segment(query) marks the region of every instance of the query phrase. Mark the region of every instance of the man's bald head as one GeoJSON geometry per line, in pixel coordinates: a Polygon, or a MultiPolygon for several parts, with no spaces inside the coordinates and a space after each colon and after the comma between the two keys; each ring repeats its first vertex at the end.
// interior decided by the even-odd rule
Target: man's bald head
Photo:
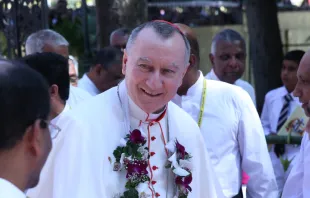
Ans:
{"type": "Polygon", "coordinates": [[[190,44],[191,50],[191,54],[195,55],[197,59],[197,63],[196,64],[198,68],[199,66],[200,58],[200,54],[199,45],[197,37],[195,33],[189,26],[180,23],[176,23],[173,25],[176,25],[184,35],[185,35],[188,40],[190,44]]]}

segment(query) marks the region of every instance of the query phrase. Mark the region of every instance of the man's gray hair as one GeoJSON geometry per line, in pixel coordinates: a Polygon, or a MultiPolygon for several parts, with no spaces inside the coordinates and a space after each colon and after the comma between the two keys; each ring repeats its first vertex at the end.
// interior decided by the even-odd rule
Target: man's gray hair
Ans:
{"type": "Polygon", "coordinates": [[[217,44],[218,41],[224,41],[229,42],[240,41],[242,46],[243,46],[246,51],[246,44],[244,38],[237,32],[231,29],[225,29],[216,34],[212,40],[211,49],[211,54],[215,55],[217,44]]]}
{"type": "Polygon", "coordinates": [[[117,35],[118,36],[124,37],[125,36],[130,35],[130,30],[127,28],[119,28],[115,30],[110,34],[110,44],[112,43],[113,37],[113,36],[117,35]]]}
{"type": "Polygon", "coordinates": [[[34,54],[35,53],[39,53],[43,52],[43,49],[46,44],[48,44],[54,46],[69,46],[69,44],[67,40],[60,34],[52,30],[48,29],[43,29],[45,30],[40,30],[36,32],[31,34],[27,39],[25,49],[26,47],[26,55],[34,54]]]}
{"type": "Polygon", "coordinates": [[[149,21],[151,22],[147,22],[137,27],[132,31],[127,43],[126,48],[127,51],[129,51],[131,47],[134,43],[138,35],[143,29],[147,28],[151,28],[163,39],[167,39],[171,38],[174,34],[175,33],[177,33],[181,35],[184,41],[186,47],[185,56],[185,62],[186,64],[189,63],[190,56],[191,52],[190,44],[188,40],[182,32],[175,26],[174,25],[164,21],[149,21]]]}

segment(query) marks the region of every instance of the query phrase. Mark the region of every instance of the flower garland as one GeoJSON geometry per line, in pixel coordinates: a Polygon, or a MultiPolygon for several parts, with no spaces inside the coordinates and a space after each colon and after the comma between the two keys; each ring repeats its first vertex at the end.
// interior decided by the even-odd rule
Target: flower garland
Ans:
{"type": "Polygon", "coordinates": [[[121,139],[122,146],[118,146],[114,151],[113,154],[116,160],[114,164],[114,171],[121,171],[123,168],[127,170],[126,178],[129,180],[126,183],[126,190],[120,198],[139,198],[139,193],[137,189],[142,184],[146,182],[150,181],[147,169],[148,165],[149,153],[148,148],[144,145],[146,145],[146,138],[142,136],[142,134],[140,130],[135,129],[127,135],[125,139],[121,139]]]}
{"type": "MultiPolygon", "coordinates": [[[[126,190],[119,198],[142,198],[151,197],[144,192],[147,188],[150,180],[147,169],[148,165],[148,160],[150,156],[148,148],[146,145],[146,138],[140,130],[136,129],[126,135],[125,139],[121,139],[121,146],[119,146],[114,150],[113,154],[116,160],[114,164],[113,171],[120,171],[124,169],[127,171],[126,177],[127,181],[125,186],[126,190]]],[[[176,140],[175,142],[171,142],[166,145],[166,147],[170,152],[174,153],[168,160],[167,168],[171,168],[175,176],[175,182],[178,191],[175,197],[178,198],[187,198],[190,191],[192,191],[190,184],[192,181],[191,164],[189,160],[191,158],[190,154],[186,152],[185,147],[176,140]]]]}
{"type": "Polygon", "coordinates": [[[175,153],[168,159],[168,163],[166,167],[167,168],[171,168],[176,177],[175,178],[175,182],[178,191],[176,197],[179,198],[187,198],[189,193],[192,191],[190,185],[192,181],[192,175],[191,171],[192,169],[192,165],[190,162],[191,155],[187,152],[186,153],[185,147],[176,140],[174,145],[174,143],[173,142],[166,145],[166,147],[170,152],[175,153]]]}

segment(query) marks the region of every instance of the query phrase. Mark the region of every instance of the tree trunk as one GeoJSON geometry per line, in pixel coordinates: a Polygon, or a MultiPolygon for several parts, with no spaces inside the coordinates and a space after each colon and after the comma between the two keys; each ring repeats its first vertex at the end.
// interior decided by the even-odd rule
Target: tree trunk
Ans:
{"type": "Polygon", "coordinates": [[[250,55],[254,73],[256,95],[257,99],[257,107],[259,114],[261,111],[263,106],[265,94],[272,89],[279,87],[282,84],[280,76],[283,55],[281,39],[280,32],[277,15],[277,9],[276,0],[245,0],[246,9],[247,21],[250,38],[250,55]]]}
{"type": "Polygon", "coordinates": [[[112,31],[118,28],[122,27],[133,28],[142,23],[147,21],[147,0],[103,0],[96,0],[97,24],[97,28],[98,48],[100,48],[109,45],[109,36],[112,31]]]}

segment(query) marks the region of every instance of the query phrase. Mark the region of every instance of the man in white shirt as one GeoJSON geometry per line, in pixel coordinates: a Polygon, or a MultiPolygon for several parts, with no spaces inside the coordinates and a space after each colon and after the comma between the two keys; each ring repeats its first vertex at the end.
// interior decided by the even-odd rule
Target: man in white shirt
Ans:
{"type": "MultiPolygon", "coordinates": [[[[40,30],[32,34],[27,38],[25,46],[26,50],[26,55],[28,55],[36,53],[47,52],[51,52],[59,54],[63,56],[68,59],[69,57],[69,44],[67,40],[61,35],[58,33],[54,31],[49,29],[44,29],[46,30],[40,30]]],[[[67,103],[70,107],[74,108],[79,103],[92,97],[85,91],[79,88],[72,86],[70,86],[70,90],[69,97],[67,103]]]]}
{"type": "Polygon", "coordinates": [[[117,85],[124,77],[122,73],[122,61],[123,53],[120,49],[113,47],[105,47],[97,52],[94,63],[91,67],[88,73],[85,73],[81,79],[79,80],[78,87],[87,91],[90,95],[94,96],[99,94],[117,85]]]}
{"type": "Polygon", "coordinates": [[[241,35],[237,32],[230,29],[226,29],[216,34],[212,41],[211,48],[211,52],[209,56],[212,66],[212,70],[205,76],[207,79],[223,81],[240,87],[246,91],[250,96],[256,106],[256,100],[255,93],[254,89],[251,84],[241,79],[245,69],[246,59],[246,44],[244,40],[241,35]]]}
{"type": "Polygon", "coordinates": [[[40,73],[47,81],[49,85],[50,97],[51,105],[51,109],[49,117],[51,119],[50,123],[60,128],[55,128],[53,140],[53,147],[47,161],[42,170],[39,184],[34,188],[28,191],[27,195],[32,198],[38,198],[43,197],[47,198],[51,193],[52,187],[49,181],[53,174],[58,174],[50,170],[52,170],[54,166],[54,159],[56,155],[58,155],[60,148],[58,145],[62,138],[64,131],[61,133],[59,133],[62,127],[60,123],[63,116],[70,108],[66,103],[69,95],[69,84],[68,63],[67,59],[60,55],[53,53],[45,52],[31,55],[25,56],[22,60],[33,69],[40,73]],[[45,184],[49,184],[51,188],[42,188],[45,184]]]}
{"type": "MultiPolygon", "coordinates": [[[[57,173],[53,179],[53,198],[82,198],[89,197],[93,198],[132,197],[165,197],[172,198],[176,197],[201,198],[222,198],[223,196],[214,172],[199,129],[194,120],[181,109],[170,101],[176,93],[188,66],[190,51],[189,43],[182,33],[170,23],[161,21],[152,21],[141,25],[132,32],[126,47],[123,60],[123,72],[126,79],[117,86],[103,93],[82,104],[65,116],[63,130],[66,131],[61,153],[57,156],[54,169],[57,173]],[[168,161],[173,162],[166,167],[168,161]],[[171,167],[175,167],[172,172],[171,167]]],[[[44,188],[51,188],[47,184],[44,188]]]]}
{"type": "Polygon", "coordinates": [[[4,60],[0,60],[0,149],[0,198],[27,198],[24,193],[27,189],[35,187],[39,181],[40,172],[47,158],[52,146],[51,141],[51,135],[49,129],[49,118],[48,118],[50,107],[48,86],[42,76],[33,70],[19,63],[13,63],[4,60]]]}
{"type": "Polygon", "coordinates": [[[196,36],[192,30],[187,26],[182,24],[176,24],[187,37],[191,44],[191,55],[189,68],[183,80],[183,85],[178,89],[178,94],[175,98],[177,102],[199,125],[206,144],[206,148],[209,153],[224,194],[228,198],[237,198],[242,197],[241,188],[241,182],[242,170],[244,170],[250,177],[247,187],[247,198],[276,198],[278,194],[276,182],[267,148],[266,142],[262,126],[257,112],[250,98],[246,92],[240,88],[226,83],[210,80],[206,80],[199,69],[199,47],[196,36]]]}
{"type": "MultiPolygon", "coordinates": [[[[310,180],[310,174],[309,170],[310,158],[309,151],[310,153],[309,134],[310,129],[309,127],[309,123],[308,121],[306,132],[303,137],[302,143],[300,148],[300,152],[297,156],[293,167],[284,186],[282,198],[306,198],[310,197],[310,190],[309,186],[310,180]]],[[[298,97],[307,116],[310,117],[310,56],[310,51],[308,51],[303,57],[299,65],[297,73],[298,81],[293,93],[295,97],[298,97]]]]}
{"type": "MultiPolygon", "coordinates": [[[[297,97],[294,97],[292,93],[297,83],[297,70],[300,62],[305,52],[301,50],[295,50],[287,53],[284,57],[281,74],[281,78],[284,85],[282,87],[272,90],[265,95],[265,101],[262,112],[261,117],[262,124],[264,129],[265,135],[276,135],[287,119],[293,112],[296,108],[301,105],[297,97]],[[286,98],[289,98],[289,101],[287,102],[286,98]]],[[[294,145],[282,145],[278,144],[271,148],[270,153],[271,158],[274,163],[274,169],[277,179],[278,187],[281,192],[285,182],[285,176],[283,167],[281,162],[279,158],[281,157],[290,161],[292,161],[289,168],[287,174],[294,163],[295,156],[299,151],[299,147],[294,145]]]]}

